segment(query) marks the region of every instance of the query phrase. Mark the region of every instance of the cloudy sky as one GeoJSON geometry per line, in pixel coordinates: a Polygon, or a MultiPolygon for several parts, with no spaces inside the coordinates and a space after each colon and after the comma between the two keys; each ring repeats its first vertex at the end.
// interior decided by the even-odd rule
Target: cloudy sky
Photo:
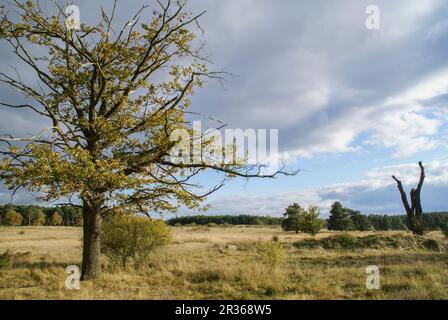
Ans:
{"type": "MultiPolygon", "coordinates": [[[[292,169],[303,169],[296,177],[282,177],[276,180],[236,180],[209,198],[210,214],[240,213],[280,215],[289,203],[298,202],[307,205],[319,205],[325,214],[332,201],[339,200],[347,206],[367,212],[402,213],[400,199],[390,175],[394,174],[402,178],[408,188],[417,183],[419,171],[417,163],[421,159],[427,168],[427,180],[422,194],[425,211],[447,210],[448,178],[447,130],[448,108],[448,2],[443,0],[368,0],[309,1],[301,0],[190,0],[193,12],[208,11],[200,22],[205,32],[206,52],[210,54],[216,68],[234,74],[224,84],[210,83],[193,98],[192,110],[227,123],[229,128],[279,129],[279,149],[292,169]],[[376,4],[380,10],[380,30],[368,30],[365,26],[366,6],[376,4]]],[[[18,134],[32,132],[43,124],[27,113],[0,109],[0,133],[11,132],[18,134]]],[[[81,20],[96,21],[100,1],[73,1],[80,7],[81,20]]],[[[124,20],[143,3],[152,1],[120,1],[118,16],[124,20]]],[[[17,64],[5,47],[0,47],[1,69],[17,64]]],[[[14,197],[16,204],[33,201],[25,192],[14,197]]],[[[0,186],[0,202],[10,201],[10,193],[0,186]]],[[[3,87],[0,92],[2,98],[15,99],[3,87]]],[[[203,179],[210,183],[214,177],[211,173],[203,179]]],[[[101,1],[106,9],[111,1],[101,1]]]]}

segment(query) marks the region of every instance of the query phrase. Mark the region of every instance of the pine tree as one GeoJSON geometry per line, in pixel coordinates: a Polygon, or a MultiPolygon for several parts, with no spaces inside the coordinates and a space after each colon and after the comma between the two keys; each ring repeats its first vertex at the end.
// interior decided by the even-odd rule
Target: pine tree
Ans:
{"type": "Polygon", "coordinates": [[[330,212],[330,216],[328,220],[328,229],[331,230],[345,231],[354,229],[353,224],[347,211],[342,205],[340,202],[335,202],[332,206],[330,212]]]}
{"type": "Polygon", "coordinates": [[[364,215],[357,211],[349,209],[345,209],[345,210],[348,214],[353,224],[353,226],[354,230],[365,231],[373,230],[372,229],[373,227],[367,216],[364,215]]]}
{"type": "Polygon", "coordinates": [[[299,204],[295,203],[292,205],[288,206],[288,208],[286,208],[286,212],[284,213],[285,219],[282,224],[282,228],[286,231],[295,231],[297,234],[300,230],[299,217],[301,213],[305,211],[299,204]]]}

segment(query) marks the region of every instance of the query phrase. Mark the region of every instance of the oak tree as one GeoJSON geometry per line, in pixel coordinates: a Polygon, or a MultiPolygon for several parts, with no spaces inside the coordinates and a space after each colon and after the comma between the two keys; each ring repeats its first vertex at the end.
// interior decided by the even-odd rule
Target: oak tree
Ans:
{"type": "MultiPolygon", "coordinates": [[[[177,129],[193,130],[186,116],[194,90],[201,87],[206,80],[222,79],[223,73],[209,70],[207,57],[202,54],[203,43],[195,34],[203,31],[198,20],[204,13],[194,14],[189,11],[184,0],[157,1],[153,7],[143,6],[121,26],[114,22],[117,14],[116,1],[108,13],[102,9],[98,16],[99,22],[94,25],[80,24],[79,29],[74,28],[68,23],[65,8],[55,1],[53,10],[42,9],[38,2],[15,0],[0,16],[0,39],[10,47],[19,60],[33,71],[38,81],[37,85],[28,84],[19,74],[0,73],[0,81],[28,98],[18,105],[10,101],[0,101],[2,107],[30,110],[48,121],[48,127],[32,137],[1,136],[1,151],[0,178],[12,189],[25,188],[40,195],[45,202],[68,198],[68,203],[79,205],[83,212],[83,246],[82,279],[92,279],[100,275],[100,234],[102,218],[118,208],[143,212],[174,211],[181,205],[191,208],[197,207],[206,196],[217,190],[229,179],[235,177],[259,177],[274,178],[278,173],[291,174],[282,170],[264,175],[260,165],[249,165],[243,159],[222,163],[212,163],[204,161],[176,162],[169,156],[178,142],[170,139],[170,134],[177,129]],[[195,178],[206,170],[214,170],[222,173],[219,182],[205,190],[195,178]]],[[[214,143],[210,139],[202,139],[202,147],[214,143]]]]}

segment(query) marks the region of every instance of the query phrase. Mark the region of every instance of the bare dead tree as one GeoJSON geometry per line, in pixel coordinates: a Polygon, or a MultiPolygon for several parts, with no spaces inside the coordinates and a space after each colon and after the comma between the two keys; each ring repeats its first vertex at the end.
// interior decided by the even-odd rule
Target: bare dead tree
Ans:
{"type": "Polygon", "coordinates": [[[396,181],[398,190],[399,190],[403,204],[407,214],[407,216],[411,230],[414,234],[423,235],[424,227],[422,215],[421,196],[420,198],[421,191],[425,177],[425,171],[422,162],[419,162],[419,166],[421,171],[419,181],[417,187],[412,189],[410,193],[411,206],[409,203],[401,181],[394,176],[391,177],[396,181]]]}

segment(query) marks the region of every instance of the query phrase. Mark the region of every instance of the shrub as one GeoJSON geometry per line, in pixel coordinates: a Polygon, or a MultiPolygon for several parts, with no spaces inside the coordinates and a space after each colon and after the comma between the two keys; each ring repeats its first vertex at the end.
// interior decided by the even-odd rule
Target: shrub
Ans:
{"type": "Polygon", "coordinates": [[[279,241],[279,237],[277,236],[273,236],[272,240],[275,242],[278,242],[279,241]]]}
{"type": "Polygon", "coordinates": [[[8,208],[4,216],[4,221],[6,225],[13,226],[20,226],[22,223],[23,219],[22,215],[11,208],[8,208]]]}
{"type": "Polygon", "coordinates": [[[344,233],[335,237],[335,239],[334,239],[339,246],[343,249],[350,249],[355,248],[359,241],[358,238],[348,233],[344,233]]]}
{"type": "Polygon", "coordinates": [[[7,251],[2,254],[0,254],[0,269],[7,268],[9,268],[11,265],[12,255],[8,252],[10,251],[7,251]]]}
{"type": "Polygon", "coordinates": [[[402,234],[382,235],[374,234],[376,235],[371,235],[359,239],[362,243],[364,248],[379,249],[389,248],[398,249],[400,248],[405,249],[415,249],[419,248],[418,242],[416,238],[411,234],[402,234]]]}
{"type": "Polygon", "coordinates": [[[285,258],[285,256],[283,248],[281,243],[277,242],[267,242],[262,245],[261,250],[262,255],[263,259],[270,269],[273,269],[277,267],[285,258]]]}
{"type": "Polygon", "coordinates": [[[218,227],[223,228],[233,227],[232,226],[232,225],[228,223],[221,223],[223,224],[218,224],[218,227]]]}
{"type": "Polygon", "coordinates": [[[296,242],[292,245],[298,249],[314,249],[322,247],[322,243],[327,239],[316,240],[318,239],[312,238],[308,238],[310,239],[306,239],[299,241],[296,242]]]}
{"type": "Polygon", "coordinates": [[[320,240],[314,239],[307,239],[296,242],[292,245],[298,249],[307,249],[322,248],[331,250],[334,249],[383,249],[387,248],[398,249],[405,249],[409,250],[422,249],[440,252],[445,252],[447,249],[443,243],[437,240],[429,238],[417,237],[410,234],[400,234],[386,235],[376,234],[358,238],[348,234],[341,234],[334,236],[325,238],[320,240]]]}
{"type": "Polygon", "coordinates": [[[324,240],[328,240],[323,242],[323,247],[327,249],[354,249],[358,247],[359,245],[359,239],[356,237],[348,233],[342,233],[344,234],[339,234],[330,238],[322,239],[324,240]]]}
{"type": "Polygon", "coordinates": [[[442,248],[442,246],[437,240],[433,239],[425,239],[422,243],[423,246],[428,250],[440,252],[442,248]]]}
{"type": "Polygon", "coordinates": [[[102,229],[102,243],[103,253],[110,258],[113,263],[120,264],[123,269],[131,259],[134,263],[136,268],[148,262],[150,255],[159,247],[170,242],[170,230],[164,221],[156,220],[151,220],[145,217],[139,217],[119,214],[111,217],[104,222],[102,229]]]}

